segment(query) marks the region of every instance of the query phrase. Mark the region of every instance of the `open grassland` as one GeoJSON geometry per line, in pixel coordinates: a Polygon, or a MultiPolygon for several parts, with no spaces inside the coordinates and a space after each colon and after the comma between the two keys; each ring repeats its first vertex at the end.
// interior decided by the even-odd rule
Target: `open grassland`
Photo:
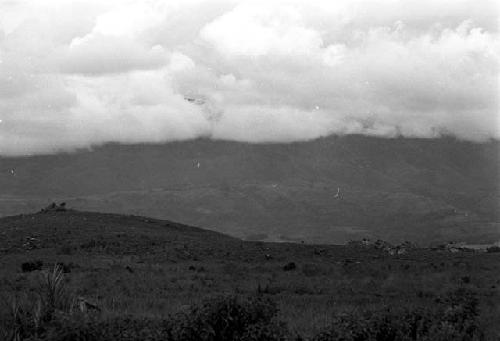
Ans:
{"type": "MultiPolygon", "coordinates": [[[[243,241],[213,232],[165,221],[140,217],[70,211],[17,216],[0,219],[0,306],[4,330],[12,317],[36,320],[34,310],[47,317],[37,305],[47,308],[47,276],[60,270],[60,286],[64,287],[65,303],[54,304],[48,324],[59,330],[85,328],[70,324],[77,320],[106,329],[118,328],[104,323],[116,323],[140,329],[147,325],[158,332],[158,340],[165,339],[167,334],[173,339],[198,339],[172,330],[187,325],[186,330],[210,320],[210,316],[225,316],[223,311],[234,320],[244,315],[255,332],[252,337],[235,334],[231,336],[251,340],[299,339],[336,340],[371,340],[368,336],[336,335],[344,330],[405,329],[410,320],[428,330],[408,340],[481,340],[498,340],[500,333],[500,253],[451,252],[426,249],[410,249],[405,254],[394,255],[369,247],[252,242],[243,241]],[[94,307],[84,313],[81,308],[82,303],[94,307]],[[451,329],[443,336],[435,331],[451,329]],[[468,330],[457,330],[458,326],[470,326],[468,330]],[[272,335],[263,332],[268,329],[277,335],[272,335]],[[12,306],[20,311],[13,315],[12,306]]],[[[50,329],[39,322],[39,340],[47,340],[50,329]]],[[[225,340],[222,336],[204,336],[198,331],[200,340],[225,340]]],[[[83,340],[109,340],[102,336],[89,336],[83,340]]],[[[386,337],[374,340],[390,340],[386,337]]]]}

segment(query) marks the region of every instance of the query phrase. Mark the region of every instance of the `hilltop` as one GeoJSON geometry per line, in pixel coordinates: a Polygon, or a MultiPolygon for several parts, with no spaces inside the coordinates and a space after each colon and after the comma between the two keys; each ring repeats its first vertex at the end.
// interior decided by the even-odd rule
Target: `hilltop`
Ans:
{"type": "Polygon", "coordinates": [[[79,250],[117,255],[137,255],[160,254],[164,257],[171,257],[182,259],[188,257],[188,249],[212,250],[212,245],[218,246],[221,253],[221,245],[228,245],[236,243],[237,239],[215,232],[168,221],[142,217],[90,212],[81,212],[73,210],[43,212],[0,218],[0,233],[3,237],[0,241],[0,250],[7,254],[14,254],[28,252],[42,252],[70,254],[79,250]]]}

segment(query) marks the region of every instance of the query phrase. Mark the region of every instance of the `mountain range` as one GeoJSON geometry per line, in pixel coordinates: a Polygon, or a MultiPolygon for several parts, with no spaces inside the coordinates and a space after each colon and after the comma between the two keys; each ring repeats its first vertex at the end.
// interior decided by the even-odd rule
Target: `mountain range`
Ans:
{"type": "Polygon", "coordinates": [[[479,143],[459,140],[451,137],[429,139],[407,138],[382,138],[353,135],[327,137],[305,142],[258,144],[201,139],[160,144],[109,144],[90,149],[46,155],[15,157],[0,157],[0,217],[36,211],[54,201],[65,201],[68,207],[85,210],[141,215],[199,226],[248,240],[289,241],[312,243],[344,243],[351,239],[378,238],[393,242],[408,240],[426,245],[450,240],[474,243],[490,243],[500,240],[500,142],[495,140],[479,143]]]}

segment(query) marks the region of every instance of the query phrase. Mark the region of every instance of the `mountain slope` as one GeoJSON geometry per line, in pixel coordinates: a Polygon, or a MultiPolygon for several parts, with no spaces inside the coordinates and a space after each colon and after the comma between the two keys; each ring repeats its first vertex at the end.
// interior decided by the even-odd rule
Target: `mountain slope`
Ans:
{"type": "Polygon", "coordinates": [[[61,200],[78,209],[130,213],[170,219],[209,228],[241,237],[272,240],[296,240],[337,243],[366,236],[394,240],[410,239],[425,243],[455,239],[477,242],[499,240],[499,143],[495,141],[480,144],[448,138],[432,139],[384,139],[360,136],[343,136],[289,144],[250,144],[223,141],[199,140],[156,145],[107,145],[93,150],[64,154],[18,158],[0,158],[0,216],[38,209],[52,200],[61,200]]]}

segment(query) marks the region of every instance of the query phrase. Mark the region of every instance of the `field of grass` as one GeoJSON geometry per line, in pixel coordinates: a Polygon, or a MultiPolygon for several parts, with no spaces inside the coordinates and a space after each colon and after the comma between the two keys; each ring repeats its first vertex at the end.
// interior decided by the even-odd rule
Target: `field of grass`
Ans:
{"type": "MultiPolygon", "coordinates": [[[[426,331],[407,340],[499,340],[500,334],[500,253],[459,252],[455,253],[417,248],[400,255],[392,255],[372,247],[252,242],[244,241],[213,232],[165,221],[141,217],[71,211],[12,216],[0,219],[0,308],[4,337],[8,337],[8,329],[23,319],[36,320],[37,304],[53,310],[48,319],[47,314],[36,339],[32,321],[30,335],[26,330],[24,340],[48,340],[50,329],[76,329],[91,325],[112,329],[110,322],[143,330],[145,325],[163,335],[170,335],[174,339],[224,340],[229,338],[200,332],[214,316],[229,316],[232,322],[243,316],[249,325],[253,336],[235,334],[231,336],[251,340],[300,339],[331,340],[399,340],[380,330],[405,330],[409,320],[422,326],[426,331]],[[59,285],[64,288],[65,303],[47,305],[47,276],[53,275],[55,263],[61,271],[59,285]],[[346,334],[348,330],[360,331],[379,330],[378,336],[346,334]],[[88,302],[97,309],[83,313],[77,302],[88,302]],[[184,334],[187,329],[197,331],[198,338],[184,334]]],[[[66,340],[109,340],[83,333],[81,338],[60,338],[66,340]]],[[[214,321],[209,329],[221,321],[214,321]]]]}

